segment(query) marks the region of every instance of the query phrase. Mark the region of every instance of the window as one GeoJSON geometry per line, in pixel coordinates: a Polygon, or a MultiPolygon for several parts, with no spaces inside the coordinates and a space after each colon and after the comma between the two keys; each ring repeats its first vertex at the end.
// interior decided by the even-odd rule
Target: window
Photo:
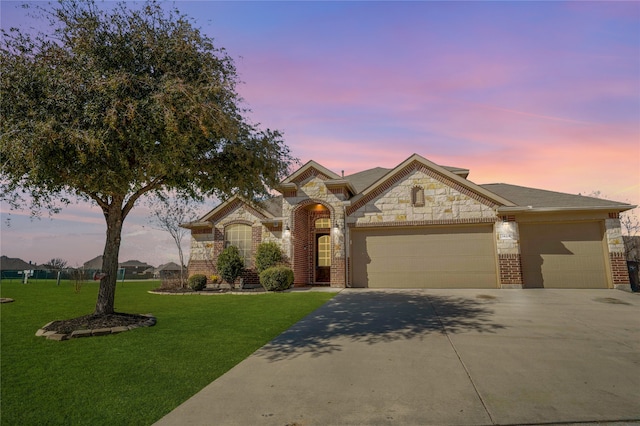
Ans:
{"type": "Polygon", "coordinates": [[[413,207],[414,206],[419,207],[425,206],[424,188],[417,186],[412,188],[411,198],[413,207]]]}
{"type": "Polygon", "coordinates": [[[331,222],[330,218],[320,218],[315,221],[315,228],[318,229],[330,228],[331,226],[331,222]]]}
{"type": "Polygon", "coordinates": [[[323,235],[318,238],[317,258],[317,266],[322,267],[326,267],[331,266],[331,250],[330,235],[323,235]]]}
{"type": "Polygon", "coordinates": [[[230,225],[225,228],[225,248],[231,245],[237,247],[241,255],[244,259],[245,267],[249,267],[252,254],[252,226],[241,224],[233,224],[235,225],[230,225]]]}

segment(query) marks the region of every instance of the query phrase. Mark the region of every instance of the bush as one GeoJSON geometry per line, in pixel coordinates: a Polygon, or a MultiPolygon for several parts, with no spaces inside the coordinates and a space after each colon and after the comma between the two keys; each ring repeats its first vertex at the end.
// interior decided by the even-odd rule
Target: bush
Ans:
{"type": "Polygon", "coordinates": [[[207,279],[205,275],[203,274],[195,274],[191,276],[190,276],[188,280],[188,284],[191,289],[195,291],[199,291],[203,290],[206,286],[207,279]]]}
{"type": "Polygon", "coordinates": [[[165,291],[176,291],[180,290],[184,291],[184,287],[183,282],[179,277],[166,277],[162,278],[160,287],[157,289],[165,291]]]}
{"type": "Polygon", "coordinates": [[[271,267],[276,266],[283,261],[283,255],[281,250],[277,243],[273,242],[266,242],[259,245],[256,251],[255,257],[255,261],[256,271],[260,273],[267,269],[271,267]]]}
{"type": "Polygon", "coordinates": [[[244,261],[237,247],[233,246],[225,248],[219,256],[217,262],[217,269],[222,278],[228,283],[233,286],[233,284],[244,268],[244,261]]]}
{"type": "Polygon", "coordinates": [[[291,287],[294,281],[294,274],[291,268],[284,266],[276,266],[265,269],[259,276],[261,285],[268,291],[280,291],[285,290],[291,287]]]}

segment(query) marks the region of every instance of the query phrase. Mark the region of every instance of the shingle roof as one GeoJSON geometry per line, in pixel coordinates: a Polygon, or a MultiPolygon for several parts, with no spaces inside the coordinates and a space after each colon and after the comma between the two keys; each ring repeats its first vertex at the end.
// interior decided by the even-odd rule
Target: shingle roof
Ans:
{"type": "Polygon", "coordinates": [[[146,263],[136,260],[129,260],[118,264],[120,268],[121,267],[152,267],[152,266],[146,263]]]}
{"type": "Polygon", "coordinates": [[[356,191],[359,193],[381,178],[391,170],[385,168],[378,167],[366,170],[344,177],[345,180],[349,181],[356,191]]]}
{"type": "Polygon", "coordinates": [[[103,263],[102,255],[100,255],[84,263],[83,266],[84,269],[101,269],[102,267],[102,261],[103,263]]]}
{"type": "Polygon", "coordinates": [[[0,270],[6,271],[9,270],[27,270],[36,269],[36,265],[30,264],[18,258],[10,258],[6,256],[0,256],[0,270]]]}
{"type": "MultiPolygon", "coordinates": [[[[394,169],[389,169],[387,168],[377,167],[374,168],[355,173],[344,177],[345,180],[349,181],[358,194],[388,173],[394,169]]],[[[456,167],[446,166],[440,166],[446,169],[465,178],[468,174],[469,170],[456,167]]]]}
{"type": "Polygon", "coordinates": [[[501,183],[478,185],[485,189],[494,193],[522,207],[530,206],[534,208],[604,208],[608,207],[615,208],[623,208],[632,207],[630,204],[584,196],[557,192],[501,183]]]}
{"type": "Polygon", "coordinates": [[[275,217],[280,217],[282,214],[282,202],[283,198],[280,194],[280,196],[276,196],[265,200],[260,203],[261,207],[275,217]]]}
{"type": "Polygon", "coordinates": [[[177,263],[173,262],[168,262],[170,263],[162,264],[156,268],[156,272],[163,271],[180,271],[181,269],[179,265],[177,263]]]}

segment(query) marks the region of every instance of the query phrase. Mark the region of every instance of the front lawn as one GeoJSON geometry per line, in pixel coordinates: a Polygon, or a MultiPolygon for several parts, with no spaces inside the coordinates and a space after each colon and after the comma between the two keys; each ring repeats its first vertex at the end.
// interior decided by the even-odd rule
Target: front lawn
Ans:
{"type": "Polygon", "coordinates": [[[98,283],[85,283],[77,294],[72,283],[63,281],[59,288],[53,281],[33,281],[25,285],[4,280],[0,285],[0,297],[14,298],[15,302],[0,304],[0,361],[1,425],[40,425],[47,424],[82,425],[113,424],[146,425],[153,423],[303,317],[329,300],[334,293],[296,293],[247,295],[173,296],[148,294],[147,290],[159,287],[159,282],[126,282],[117,284],[115,311],[129,313],[152,313],[157,319],[157,325],[119,334],[57,342],[34,336],[37,330],[50,321],[70,318],[91,313],[95,305],[98,283]]]}

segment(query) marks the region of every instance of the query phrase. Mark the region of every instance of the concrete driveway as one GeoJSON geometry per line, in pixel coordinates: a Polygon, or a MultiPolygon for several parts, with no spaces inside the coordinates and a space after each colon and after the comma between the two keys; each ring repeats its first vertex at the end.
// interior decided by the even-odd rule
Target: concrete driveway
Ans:
{"type": "Polygon", "coordinates": [[[252,355],[159,421],[157,425],[438,425],[541,424],[595,422],[626,424],[640,422],[640,295],[613,290],[346,290],[252,355]]]}

